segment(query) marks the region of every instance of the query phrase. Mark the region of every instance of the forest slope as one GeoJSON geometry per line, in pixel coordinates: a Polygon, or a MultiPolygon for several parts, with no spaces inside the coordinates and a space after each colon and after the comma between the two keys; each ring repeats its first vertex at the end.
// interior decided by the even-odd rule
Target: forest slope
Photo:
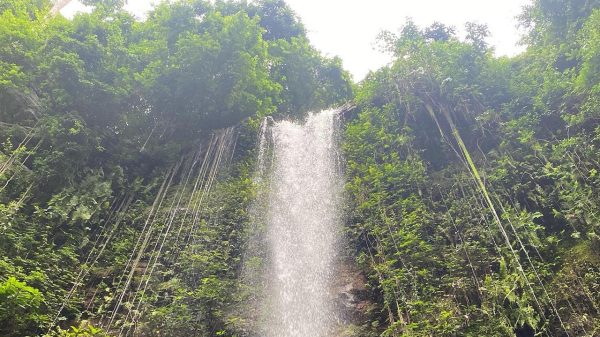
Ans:
{"type": "Polygon", "coordinates": [[[341,140],[346,161],[347,251],[367,278],[371,298],[365,321],[347,329],[346,336],[598,336],[600,332],[600,157],[600,1],[535,0],[520,18],[527,29],[527,52],[513,58],[497,58],[486,42],[487,28],[469,23],[465,40],[457,39],[453,29],[438,23],[424,29],[408,22],[398,34],[382,33],[381,40],[395,60],[354,86],[339,59],[322,57],[308,42],[303,25],[283,1],[236,2],[182,1],[159,5],[145,21],[137,21],[122,9],[122,1],[86,0],[95,10],[70,19],[49,16],[50,3],[43,0],[0,0],[0,336],[104,336],[107,332],[151,336],[252,336],[254,312],[250,304],[259,289],[244,282],[242,270],[260,269],[261,261],[243,259],[252,231],[249,209],[257,190],[252,178],[259,122],[265,116],[298,118],[307,112],[353,100],[356,108],[346,113],[341,140]]]}

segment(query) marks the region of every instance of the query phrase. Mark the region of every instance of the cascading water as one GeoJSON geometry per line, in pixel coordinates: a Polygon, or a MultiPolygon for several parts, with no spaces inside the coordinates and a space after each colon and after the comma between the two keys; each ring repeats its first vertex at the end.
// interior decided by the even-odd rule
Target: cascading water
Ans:
{"type": "MultiPolygon", "coordinates": [[[[335,315],[330,292],[332,271],[336,256],[340,215],[341,176],[338,169],[337,146],[335,137],[337,114],[335,109],[309,115],[304,124],[285,121],[274,122],[269,131],[271,138],[270,144],[262,143],[260,151],[264,155],[266,146],[272,156],[269,173],[264,181],[267,185],[264,195],[268,198],[263,215],[266,226],[267,254],[269,262],[265,305],[269,311],[264,330],[268,337],[321,337],[330,336],[334,327],[335,315]]],[[[264,158],[258,158],[262,165],[264,158]]]]}

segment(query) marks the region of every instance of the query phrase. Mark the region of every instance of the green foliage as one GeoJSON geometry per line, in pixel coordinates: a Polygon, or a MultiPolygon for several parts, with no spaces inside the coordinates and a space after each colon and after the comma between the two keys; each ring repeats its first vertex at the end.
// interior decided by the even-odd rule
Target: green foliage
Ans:
{"type": "MultiPolygon", "coordinates": [[[[77,14],[72,20],[50,15],[51,2],[42,0],[0,0],[0,272],[3,289],[21,295],[0,301],[2,336],[39,335],[56,323],[65,330],[56,330],[59,336],[101,336],[107,334],[94,327],[114,308],[120,274],[126,269],[166,170],[201,144],[203,149],[214,130],[273,114],[298,116],[307,111],[350,100],[352,93],[349,74],[342,69],[340,60],[323,57],[310,45],[301,22],[284,2],[178,1],[160,4],[141,22],[123,9],[123,0],[83,1],[94,8],[90,13],[77,14]],[[127,213],[115,211],[129,198],[127,213]]],[[[117,326],[129,329],[132,314],[139,321],[135,329],[158,335],[212,336],[236,333],[241,318],[230,309],[243,298],[238,292],[237,272],[247,223],[246,208],[253,187],[244,171],[255,140],[249,127],[238,143],[233,165],[240,174],[220,181],[212,203],[204,212],[197,240],[184,252],[170,240],[164,245],[169,258],[162,259],[148,283],[152,286],[137,310],[129,300],[116,318],[117,326]],[[182,258],[171,259],[176,250],[182,258]]],[[[156,226],[165,231],[166,203],[157,211],[161,218],[156,226]]],[[[177,175],[172,184],[179,186],[182,178],[177,175]]],[[[131,284],[140,284],[137,271],[131,284]]],[[[187,222],[182,225],[188,232],[192,224],[187,222]]],[[[170,190],[166,199],[176,198],[170,190]]],[[[127,297],[136,291],[127,288],[127,297]]]]}
{"type": "Polygon", "coordinates": [[[525,26],[530,28],[530,39],[535,43],[547,44],[552,43],[568,44],[570,38],[573,38],[581,28],[592,11],[600,6],[600,2],[593,0],[589,1],[583,0],[537,0],[526,7],[524,12],[521,16],[521,21],[525,26]]]}
{"type": "Polygon", "coordinates": [[[372,74],[358,86],[357,110],[346,126],[344,137],[350,207],[348,227],[359,264],[369,276],[371,287],[380,291],[379,314],[372,314],[371,321],[386,322],[370,330],[385,336],[531,336],[535,334],[593,336],[598,329],[594,284],[598,255],[589,248],[597,246],[598,201],[597,158],[592,149],[597,148],[596,91],[596,37],[597,5],[563,1],[536,1],[527,12],[535,41],[524,54],[512,59],[495,59],[485,43],[486,28],[469,25],[466,41],[460,41],[450,28],[438,23],[423,30],[410,21],[398,35],[389,32],[381,35],[383,46],[395,55],[395,63],[372,74]]]}
{"type": "Polygon", "coordinates": [[[10,337],[13,336],[22,336],[22,334],[29,334],[33,333],[47,321],[47,317],[43,313],[43,307],[44,297],[40,291],[22,282],[11,276],[0,284],[0,332],[4,336],[10,337]]]}
{"type": "Polygon", "coordinates": [[[83,321],[78,327],[73,326],[66,330],[58,329],[58,331],[50,334],[44,335],[46,337],[109,337],[109,335],[105,333],[102,329],[95,327],[87,321],[83,321]]]}
{"type": "MultiPolygon", "coordinates": [[[[194,12],[177,6],[189,6],[184,4],[173,6],[162,5],[154,14],[159,21],[170,20],[169,16],[179,15],[176,20],[184,20],[186,26],[175,26],[177,32],[165,31],[166,36],[157,36],[157,27],[150,26],[149,34],[154,38],[165,38],[177,34],[177,40],[168,49],[168,58],[157,68],[156,63],[166,52],[161,49],[156,50],[157,54],[147,54],[146,50],[142,49],[143,57],[152,60],[148,67],[142,71],[140,80],[148,87],[150,94],[149,99],[157,114],[168,116],[172,123],[177,123],[177,134],[189,129],[205,128],[212,129],[232,125],[244,118],[254,114],[269,114],[274,108],[270,102],[272,96],[277,94],[277,85],[270,80],[267,70],[267,45],[262,39],[260,26],[245,13],[240,12],[227,17],[218,12],[207,12],[200,22],[194,19],[194,12]],[[186,17],[179,13],[186,13],[186,17]]],[[[150,19],[149,24],[157,25],[154,20],[150,19]]]]}
{"type": "Polygon", "coordinates": [[[302,37],[306,35],[306,32],[302,24],[293,12],[283,0],[260,0],[255,7],[250,9],[250,13],[257,15],[260,19],[260,25],[265,29],[263,36],[265,40],[271,41],[283,39],[288,40],[288,41],[295,37],[302,37]]]}

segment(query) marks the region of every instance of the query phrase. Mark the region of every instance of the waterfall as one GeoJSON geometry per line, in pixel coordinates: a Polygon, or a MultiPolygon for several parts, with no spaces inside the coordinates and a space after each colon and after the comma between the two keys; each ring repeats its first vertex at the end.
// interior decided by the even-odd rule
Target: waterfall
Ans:
{"type": "MultiPolygon", "coordinates": [[[[337,110],[310,114],[302,124],[289,121],[272,122],[270,126],[270,145],[262,139],[259,152],[262,157],[268,149],[271,157],[268,173],[263,173],[267,191],[263,194],[266,199],[263,216],[266,223],[265,236],[267,243],[266,294],[264,304],[268,311],[263,330],[270,337],[321,337],[330,336],[336,319],[331,292],[332,271],[336,256],[340,217],[340,207],[342,180],[339,172],[336,138],[337,110]]],[[[264,158],[259,158],[261,171],[265,165],[264,158]]],[[[266,134],[265,130],[261,130],[262,135],[266,134]]]]}

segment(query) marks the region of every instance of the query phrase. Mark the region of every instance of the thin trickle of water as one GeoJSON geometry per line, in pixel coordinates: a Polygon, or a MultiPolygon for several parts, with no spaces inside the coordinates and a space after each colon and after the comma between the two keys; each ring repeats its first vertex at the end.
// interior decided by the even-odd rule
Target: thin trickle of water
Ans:
{"type": "Polygon", "coordinates": [[[269,124],[272,119],[264,118],[260,126],[259,136],[258,151],[256,170],[255,174],[254,179],[256,183],[260,183],[265,174],[266,166],[266,158],[269,147],[268,138],[269,124]]]}
{"type": "Polygon", "coordinates": [[[303,124],[286,121],[274,122],[270,128],[272,161],[268,181],[267,203],[265,213],[269,260],[265,306],[270,309],[263,329],[269,337],[329,337],[334,326],[335,316],[330,292],[333,266],[336,255],[340,216],[341,177],[339,173],[335,134],[337,110],[329,110],[309,115],[303,124]]]}

